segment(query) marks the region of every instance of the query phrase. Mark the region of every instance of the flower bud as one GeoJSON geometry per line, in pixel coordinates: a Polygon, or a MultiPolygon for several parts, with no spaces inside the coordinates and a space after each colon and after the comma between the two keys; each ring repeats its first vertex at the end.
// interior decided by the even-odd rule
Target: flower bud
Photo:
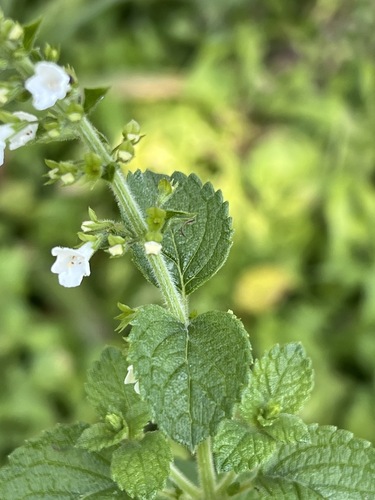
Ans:
{"type": "Polygon", "coordinates": [[[123,163],[128,163],[134,156],[134,148],[130,141],[124,141],[117,149],[117,160],[123,163]]]}

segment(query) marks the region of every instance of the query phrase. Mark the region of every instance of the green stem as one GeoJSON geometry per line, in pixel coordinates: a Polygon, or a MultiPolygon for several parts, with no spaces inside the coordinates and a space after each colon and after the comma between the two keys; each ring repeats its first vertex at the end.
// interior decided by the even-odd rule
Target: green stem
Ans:
{"type": "Polygon", "coordinates": [[[217,498],[220,498],[220,496],[225,494],[225,492],[228,487],[235,479],[237,475],[234,471],[229,471],[231,472],[226,473],[217,484],[216,489],[216,494],[217,498]]]}
{"type": "MultiPolygon", "coordinates": [[[[159,286],[167,307],[180,321],[187,324],[188,318],[187,304],[175,285],[172,277],[167,267],[164,257],[161,255],[149,255],[148,259],[159,286]]],[[[143,214],[131,192],[124,176],[118,167],[112,180],[111,187],[119,203],[122,210],[129,222],[135,234],[142,239],[147,231],[147,227],[143,214]]],[[[97,131],[88,119],[84,116],[79,125],[79,129],[82,137],[89,148],[102,158],[103,162],[108,164],[114,161],[111,155],[101,140],[97,131]]]]}
{"type": "Polygon", "coordinates": [[[208,438],[198,445],[197,452],[197,462],[201,486],[203,491],[205,500],[213,500],[218,499],[215,492],[216,476],[213,461],[212,453],[211,448],[211,442],[210,438],[208,438]]]}
{"type": "Polygon", "coordinates": [[[177,317],[181,322],[187,324],[188,320],[188,310],[186,301],[181,295],[175,286],[173,279],[167,267],[164,257],[161,255],[149,255],[149,261],[162,293],[166,304],[171,313],[177,317]]]}
{"type": "Polygon", "coordinates": [[[183,491],[189,495],[193,499],[197,499],[197,500],[201,499],[201,494],[200,489],[189,480],[176,466],[172,464],[170,470],[170,479],[183,491]]]}
{"type": "Polygon", "coordinates": [[[126,181],[125,177],[119,169],[116,169],[111,186],[114,193],[126,217],[129,221],[132,227],[133,232],[139,237],[144,235],[147,231],[147,226],[142,213],[132,194],[126,181]]]}
{"type": "Polygon", "coordinates": [[[85,115],[78,124],[78,128],[82,138],[88,147],[104,160],[102,161],[106,164],[113,162],[113,159],[110,153],[104,145],[102,141],[99,136],[98,132],[87,117],[85,115]]]}
{"type": "Polygon", "coordinates": [[[175,491],[164,490],[158,493],[158,497],[169,499],[171,499],[175,500],[178,498],[175,491]]]}

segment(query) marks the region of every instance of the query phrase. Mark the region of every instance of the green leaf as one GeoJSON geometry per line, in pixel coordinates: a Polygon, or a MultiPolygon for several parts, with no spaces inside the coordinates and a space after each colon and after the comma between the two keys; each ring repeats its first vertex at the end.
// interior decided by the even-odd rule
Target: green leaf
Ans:
{"type": "Polygon", "coordinates": [[[137,309],[133,309],[126,305],[119,302],[118,301],[117,306],[120,309],[121,313],[114,318],[117,320],[119,320],[119,324],[115,330],[116,331],[121,332],[130,324],[132,320],[134,320],[137,314],[137,309]]]}
{"type": "Polygon", "coordinates": [[[149,414],[147,404],[141,400],[139,396],[134,390],[133,385],[129,384],[125,385],[124,380],[127,373],[128,363],[120,350],[113,347],[108,347],[102,352],[100,360],[96,362],[88,373],[88,381],[86,385],[86,390],[89,401],[95,408],[102,417],[115,413],[123,416],[129,428],[129,436],[134,437],[138,435],[149,420],[149,414]]]}
{"type": "Polygon", "coordinates": [[[300,409],[308,398],[313,387],[313,373],[310,360],[299,343],[292,343],[281,347],[276,345],[260,359],[256,360],[251,373],[249,385],[244,393],[240,407],[240,414],[243,419],[252,424],[264,426],[272,425],[280,413],[295,413],[300,409]]]}
{"type": "Polygon", "coordinates": [[[308,442],[309,438],[308,425],[299,417],[295,415],[285,414],[280,414],[276,420],[270,426],[264,427],[263,431],[272,437],[277,441],[284,443],[299,441],[304,441],[308,442]]]}
{"type": "Polygon", "coordinates": [[[36,38],[42,20],[41,18],[27,25],[23,26],[24,33],[23,42],[24,47],[27,52],[28,52],[33,48],[34,42],[36,38]]]}
{"type": "Polygon", "coordinates": [[[258,499],[261,500],[266,498],[283,499],[294,500],[292,499],[301,500],[322,500],[323,496],[308,487],[295,482],[286,482],[285,480],[277,478],[266,478],[260,474],[258,475],[256,483],[257,494],[251,497],[254,500],[258,499]]]}
{"type": "Polygon", "coordinates": [[[231,414],[234,403],[239,399],[243,385],[246,384],[251,360],[251,350],[247,335],[242,324],[233,314],[213,311],[197,316],[187,327],[164,309],[158,306],[150,305],[141,309],[135,320],[129,337],[130,343],[129,357],[134,365],[135,375],[139,380],[141,393],[150,403],[155,421],[171,438],[193,449],[201,441],[214,434],[220,421],[231,414]]]}
{"type": "Polygon", "coordinates": [[[84,101],[83,105],[85,113],[90,113],[96,106],[105,96],[109,89],[109,87],[102,87],[98,88],[84,88],[84,101]]]}
{"type": "MultiPolygon", "coordinates": [[[[169,266],[176,284],[183,294],[189,295],[210,278],[220,269],[226,260],[232,243],[232,234],[231,219],[228,214],[228,203],[223,201],[221,191],[215,191],[210,183],[202,184],[198,177],[193,174],[188,177],[179,172],[175,172],[170,178],[147,171],[143,173],[138,171],[134,173],[129,173],[127,179],[131,190],[145,215],[148,207],[156,206],[158,195],[158,185],[161,179],[165,178],[178,185],[173,193],[163,207],[167,212],[194,214],[194,220],[188,223],[184,222],[169,224],[163,239],[163,253],[169,262],[169,266]]],[[[147,279],[156,285],[151,269],[145,256],[141,245],[132,246],[135,262],[147,279]]]]}
{"type": "MultiPolygon", "coordinates": [[[[325,498],[332,498],[343,500],[355,500],[375,498],[375,450],[369,442],[354,437],[350,432],[337,429],[331,426],[319,426],[315,424],[309,426],[309,443],[303,442],[281,445],[276,452],[262,470],[263,476],[275,480],[281,485],[286,485],[290,483],[309,489],[315,494],[325,498]]],[[[299,499],[297,495],[288,497],[299,499]]],[[[263,477],[260,482],[264,482],[263,477]]]]}
{"type": "Polygon", "coordinates": [[[99,451],[104,448],[107,448],[119,443],[128,437],[128,430],[126,422],[123,428],[117,431],[107,423],[101,422],[92,425],[83,431],[77,442],[77,446],[92,451],[99,451]]]}
{"type": "Polygon", "coordinates": [[[163,435],[160,431],[152,432],[146,434],[142,441],[127,441],[119,448],[114,452],[112,461],[111,470],[113,479],[117,482],[120,488],[126,490],[128,494],[139,499],[150,500],[156,495],[157,491],[163,488],[169,474],[170,464],[172,460],[172,456],[169,444],[163,435]]]}
{"type": "Polygon", "coordinates": [[[236,472],[241,472],[252,469],[259,466],[266,461],[275,450],[277,445],[276,441],[271,437],[264,433],[258,432],[255,428],[251,428],[247,425],[236,421],[226,420],[221,425],[219,431],[214,440],[214,446],[215,460],[218,470],[222,472],[233,470],[236,472]]]}
{"type": "Polygon", "coordinates": [[[79,498],[111,498],[128,499],[127,495],[121,492],[113,481],[110,474],[110,456],[105,452],[90,452],[75,447],[76,441],[85,428],[85,424],[77,424],[70,426],[58,426],[54,429],[45,433],[39,438],[28,441],[25,445],[13,452],[9,458],[9,464],[0,470],[0,498],[5,499],[24,500],[37,500],[53,498],[61,500],[75,500],[79,498]]]}

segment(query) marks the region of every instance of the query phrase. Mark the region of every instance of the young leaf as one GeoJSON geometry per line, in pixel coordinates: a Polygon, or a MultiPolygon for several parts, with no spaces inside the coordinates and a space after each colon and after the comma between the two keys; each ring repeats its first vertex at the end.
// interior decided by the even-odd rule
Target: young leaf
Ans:
{"type": "Polygon", "coordinates": [[[308,442],[309,438],[308,425],[304,423],[302,419],[296,415],[284,414],[280,414],[276,420],[269,426],[263,428],[263,431],[273,438],[277,441],[284,443],[299,441],[303,441],[308,442]]]}
{"type": "MultiPolygon", "coordinates": [[[[223,201],[221,191],[214,191],[213,186],[209,183],[202,185],[201,181],[193,174],[188,177],[179,172],[175,172],[170,179],[177,187],[163,207],[168,212],[182,212],[195,215],[190,221],[170,224],[164,234],[163,243],[163,253],[168,260],[170,269],[176,284],[183,294],[189,295],[217,272],[223,265],[228,255],[232,242],[232,234],[231,219],[228,214],[228,203],[223,201]]],[[[130,187],[141,209],[146,213],[147,208],[156,204],[158,196],[158,184],[164,176],[147,171],[143,173],[138,171],[133,174],[129,173],[127,179],[130,187]]],[[[156,285],[156,283],[141,245],[132,246],[135,262],[147,279],[156,285]]]]}
{"type": "Polygon", "coordinates": [[[24,33],[23,42],[24,47],[26,51],[30,51],[33,47],[35,39],[39,30],[39,28],[42,20],[41,18],[27,25],[23,26],[24,33]]]}
{"type": "Polygon", "coordinates": [[[128,364],[125,358],[119,349],[112,347],[107,347],[102,353],[100,360],[96,362],[88,373],[88,381],[86,385],[86,390],[89,401],[95,408],[102,417],[106,416],[113,413],[123,416],[129,428],[129,436],[134,437],[140,432],[149,420],[149,414],[147,404],[141,400],[139,396],[134,390],[134,386],[124,384],[124,380],[127,373],[128,364]]]}
{"type": "Polygon", "coordinates": [[[259,466],[266,461],[275,450],[277,445],[276,441],[271,437],[252,428],[245,424],[231,420],[226,420],[220,426],[219,431],[214,440],[214,445],[215,461],[219,472],[223,472],[233,470],[236,472],[241,472],[252,469],[259,466]]]}
{"type": "Polygon", "coordinates": [[[107,448],[119,443],[128,437],[128,429],[126,425],[121,429],[117,431],[107,423],[101,422],[92,425],[83,431],[77,442],[77,446],[91,451],[99,451],[105,448],[107,448]]]}
{"type": "Polygon", "coordinates": [[[104,87],[102,88],[85,88],[84,91],[84,102],[83,104],[85,113],[90,113],[95,107],[104,97],[108,91],[110,87],[104,87]]]}
{"type": "Polygon", "coordinates": [[[152,432],[146,434],[142,441],[125,441],[123,445],[114,452],[112,460],[111,469],[113,479],[118,483],[119,487],[127,492],[130,496],[146,500],[150,500],[156,495],[157,491],[163,488],[168,477],[172,456],[168,442],[160,431],[152,432]]]}
{"type": "Polygon", "coordinates": [[[129,499],[127,495],[120,491],[110,476],[110,456],[105,452],[90,452],[75,447],[76,441],[85,428],[85,424],[77,424],[70,426],[58,426],[52,430],[45,433],[39,438],[28,441],[24,446],[15,450],[9,457],[9,464],[0,470],[0,499],[35,500],[53,498],[61,500],[72,500],[78,498],[110,498],[129,499]]]}
{"type": "MultiPolygon", "coordinates": [[[[324,498],[336,498],[342,500],[355,500],[375,498],[375,450],[369,442],[354,437],[350,432],[337,429],[331,426],[319,426],[315,424],[309,426],[309,442],[300,442],[281,445],[275,454],[262,469],[263,477],[259,481],[261,486],[269,478],[278,482],[280,488],[287,488],[290,482],[297,491],[299,484],[302,488],[312,490],[311,498],[318,495],[324,498]]],[[[299,499],[297,495],[288,497],[299,499]]],[[[272,499],[280,497],[271,495],[272,499]]]]}
{"type": "Polygon", "coordinates": [[[173,439],[193,449],[201,441],[214,434],[221,420],[231,415],[233,406],[240,396],[242,387],[247,380],[251,358],[251,350],[247,335],[242,324],[233,314],[213,311],[197,316],[187,327],[164,309],[158,306],[150,305],[141,309],[134,322],[130,335],[130,343],[129,357],[134,365],[135,375],[139,380],[141,395],[149,400],[156,423],[173,439]]]}
{"type": "Polygon", "coordinates": [[[311,366],[311,361],[306,355],[300,343],[292,343],[281,347],[276,345],[260,359],[255,361],[251,374],[249,386],[244,393],[240,407],[240,414],[243,419],[252,424],[264,426],[271,425],[280,413],[296,413],[308,398],[313,386],[313,372],[311,366]]]}

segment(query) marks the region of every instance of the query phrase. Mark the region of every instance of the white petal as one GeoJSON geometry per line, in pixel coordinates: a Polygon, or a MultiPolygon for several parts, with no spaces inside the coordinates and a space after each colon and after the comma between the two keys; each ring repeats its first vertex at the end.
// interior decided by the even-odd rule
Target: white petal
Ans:
{"type": "Polygon", "coordinates": [[[37,117],[36,116],[26,112],[21,111],[17,111],[12,114],[21,120],[31,122],[37,121],[37,117]]]}
{"type": "Polygon", "coordinates": [[[9,143],[9,150],[13,150],[23,146],[28,142],[34,139],[38,128],[38,123],[28,125],[22,129],[17,133],[10,138],[9,143]]]}
{"type": "Polygon", "coordinates": [[[59,284],[65,287],[75,287],[80,285],[84,276],[90,276],[90,269],[89,260],[94,251],[92,242],[88,242],[78,249],[77,250],[65,247],[54,247],[51,251],[52,255],[56,256],[56,260],[51,267],[51,272],[58,274],[59,284]]]}
{"type": "Polygon", "coordinates": [[[93,243],[91,242],[87,242],[83,245],[77,250],[80,254],[88,259],[92,256],[94,252],[93,243]]]}
{"type": "Polygon", "coordinates": [[[145,252],[148,255],[159,255],[161,251],[162,247],[163,246],[159,243],[154,241],[149,241],[144,244],[145,252]]]}
{"type": "Polygon", "coordinates": [[[57,101],[64,98],[70,89],[69,81],[70,81],[69,75],[65,72],[63,68],[52,62],[41,61],[35,65],[35,74],[26,80],[25,87],[32,95],[34,108],[39,110],[43,110],[53,106],[57,101]]]}
{"type": "Polygon", "coordinates": [[[0,142],[0,166],[2,166],[4,162],[4,154],[5,146],[6,146],[5,142],[0,142]]]}
{"type": "Polygon", "coordinates": [[[5,125],[0,125],[0,141],[3,142],[11,136],[14,132],[14,131],[11,125],[9,124],[3,124],[5,125]]]}
{"type": "Polygon", "coordinates": [[[127,369],[127,374],[124,381],[124,384],[131,384],[136,382],[136,380],[134,376],[133,367],[133,365],[129,365],[127,369]]]}
{"type": "Polygon", "coordinates": [[[79,273],[73,273],[63,272],[58,275],[58,280],[60,285],[68,288],[75,287],[76,287],[80,285],[83,279],[83,275],[79,273]]]}

